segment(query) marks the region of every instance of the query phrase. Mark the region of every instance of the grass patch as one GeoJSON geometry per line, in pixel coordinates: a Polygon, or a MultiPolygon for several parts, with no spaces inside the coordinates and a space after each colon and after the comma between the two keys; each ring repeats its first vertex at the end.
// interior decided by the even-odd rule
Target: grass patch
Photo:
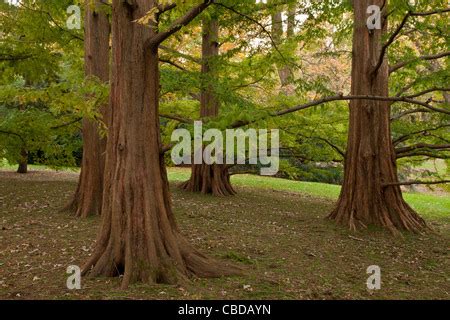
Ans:
{"type": "MultiPolygon", "coordinates": [[[[48,171],[20,175],[0,170],[0,299],[406,299],[450,299],[448,252],[450,222],[428,207],[432,214],[424,216],[434,231],[423,235],[407,234],[402,238],[396,238],[386,231],[373,228],[354,233],[323,218],[332,209],[338,190],[336,186],[322,185],[335,191],[334,197],[319,184],[315,184],[251,176],[237,176],[232,179],[238,191],[237,196],[217,198],[181,191],[171,183],[173,209],[181,231],[191,244],[209,256],[241,266],[245,271],[244,276],[215,279],[195,279],[175,285],[135,284],[125,291],[119,289],[119,278],[82,278],[82,290],[69,291],[65,286],[67,265],[82,265],[92,254],[101,218],[78,219],[59,211],[72,196],[76,188],[78,176],[74,171],[65,173],[48,171]],[[367,277],[366,270],[369,265],[379,265],[382,271],[382,289],[375,292],[367,291],[366,284],[367,277]]],[[[170,169],[170,175],[173,182],[185,180],[189,175],[189,170],[170,169]]],[[[434,196],[425,200],[421,196],[418,201],[426,206],[427,201],[434,201],[434,196]]],[[[435,203],[438,212],[443,212],[442,207],[435,203]]]]}
{"type": "Polygon", "coordinates": [[[233,261],[242,263],[250,265],[255,263],[251,258],[247,257],[244,256],[236,252],[230,251],[223,255],[222,254],[222,258],[231,260],[233,261]]]}
{"type": "MultiPolygon", "coordinates": [[[[245,187],[266,189],[299,193],[330,200],[335,200],[339,197],[341,186],[321,183],[295,181],[284,179],[251,175],[237,175],[232,177],[232,185],[245,187]]],[[[426,217],[445,219],[450,219],[450,195],[435,195],[416,193],[412,193],[404,192],[404,199],[418,212],[422,215],[426,217]]],[[[184,181],[189,178],[190,173],[189,169],[169,168],[169,179],[175,182],[184,181]]]]}

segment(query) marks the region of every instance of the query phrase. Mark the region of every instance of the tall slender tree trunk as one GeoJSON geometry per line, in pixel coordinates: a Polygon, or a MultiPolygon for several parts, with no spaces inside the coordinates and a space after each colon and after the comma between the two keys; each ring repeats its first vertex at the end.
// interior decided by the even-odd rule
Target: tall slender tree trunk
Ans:
{"type": "MultiPolygon", "coordinates": [[[[386,102],[363,100],[355,100],[350,103],[350,121],[347,151],[345,163],[345,174],[341,194],[335,209],[328,217],[347,226],[353,230],[370,225],[375,225],[385,227],[395,233],[399,230],[419,231],[425,228],[425,222],[404,200],[399,186],[383,186],[383,184],[398,182],[395,151],[392,143],[390,125],[390,104],[386,102]]],[[[388,64],[386,58],[377,72],[374,71],[380,56],[383,37],[387,31],[387,21],[383,21],[382,30],[369,31],[366,24],[368,15],[366,14],[368,6],[374,4],[383,7],[384,0],[353,0],[355,18],[353,44],[352,83],[352,95],[388,96],[388,64]]]]}
{"type": "Polygon", "coordinates": [[[156,1],[142,0],[134,0],[132,6],[122,0],[113,0],[112,9],[112,45],[113,57],[110,100],[111,120],[107,142],[102,213],[102,224],[98,237],[94,253],[83,269],[84,274],[89,273],[94,276],[116,276],[123,275],[122,288],[126,288],[130,283],[138,281],[149,283],[175,283],[178,279],[191,275],[210,277],[232,273],[231,269],[226,269],[191,247],[179,231],[172,211],[166,170],[161,152],[159,117],[159,66],[157,46],[145,46],[155,35],[155,29],[134,22],[156,7],[156,1]]]}
{"type": "Polygon", "coordinates": [[[28,173],[28,152],[24,146],[21,150],[20,158],[18,162],[18,166],[17,173],[21,174],[25,174],[28,173]]]}
{"type": "MultiPolygon", "coordinates": [[[[282,44],[284,31],[283,30],[283,24],[282,11],[278,11],[273,13],[271,18],[272,22],[272,37],[274,44],[278,47],[282,44]]],[[[292,73],[290,68],[285,61],[277,65],[278,72],[281,84],[282,92],[289,95],[292,90],[286,87],[292,82],[292,73]]],[[[288,9],[287,16],[287,31],[286,35],[288,39],[294,35],[295,17],[295,5],[291,4],[288,9]]]]}
{"type": "MultiPolygon", "coordinates": [[[[211,61],[218,56],[219,50],[218,46],[219,26],[217,19],[213,18],[204,18],[202,26],[202,69],[203,83],[201,93],[201,101],[200,116],[203,118],[213,118],[218,116],[220,103],[214,91],[214,87],[211,83],[215,76],[214,67],[211,61]]],[[[211,165],[203,164],[193,164],[192,166],[190,179],[182,184],[181,188],[187,191],[194,192],[199,192],[205,194],[211,194],[215,196],[227,196],[237,194],[231,185],[228,165],[224,164],[215,164],[211,165]]]]}
{"type": "MultiPolygon", "coordinates": [[[[82,131],[83,137],[83,155],[80,175],[77,188],[75,194],[66,209],[73,213],[78,217],[86,218],[91,215],[99,215],[101,212],[103,188],[103,179],[105,159],[106,137],[101,137],[97,122],[90,119],[84,119],[82,131]]],[[[109,81],[109,76],[110,52],[109,48],[110,32],[110,24],[107,15],[99,9],[101,2],[100,0],[95,0],[95,8],[92,8],[90,3],[86,3],[85,24],[85,72],[86,76],[94,76],[105,82],[109,81]]],[[[108,106],[105,105],[100,108],[100,112],[105,122],[108,123],[108,106]]]]}

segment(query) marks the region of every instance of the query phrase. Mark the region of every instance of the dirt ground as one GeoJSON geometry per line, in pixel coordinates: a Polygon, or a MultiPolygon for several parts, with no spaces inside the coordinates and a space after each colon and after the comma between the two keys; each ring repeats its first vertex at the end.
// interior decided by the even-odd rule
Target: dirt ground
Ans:
{"type": "Polygon", "coordinates": [[[450,299],[450,219],[427,219],[434,231],[420,235],[405,234],[403,238],[395,238],[385,231],[371,228],[357,233],[352,233],[324,219],[333,206],[333,202],[300,194],[248,188],[238,188],[239,195],[229,198],[214,198],[182,192],[172,185],[174,210],[183,233],[197,247],[211,256],[238,264],[246,270],[244,276],[215,279],[196,279],[177,285],[136,284],[125,290],[119,290],[119,279],[95,278],[82,278],[82,290],[68,290],[66,286],[66,268],[70,265],[82,265],[92,252],[100,219],[96,217],[80,220],[59,211],[75,191],[77,173],[43,171],[22,175],[0,170],[0,299],[450,299]],[[366,288],[367,266],[378,265],[381,269],[381,290],[371,291],[366,288]]]}

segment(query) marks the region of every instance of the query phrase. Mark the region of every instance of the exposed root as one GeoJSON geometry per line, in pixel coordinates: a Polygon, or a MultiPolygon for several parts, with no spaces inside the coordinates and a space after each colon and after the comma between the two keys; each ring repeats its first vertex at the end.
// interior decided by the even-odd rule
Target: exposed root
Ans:
{"type": "Polygon", "coordinates": [[[379,206],[372,208],[355,209],[356,204],[350,206],[344,196],[341,197],[336,207],[326,218],[335,221],[339,224],[348,227],[351,231],[355,231],[366,228],[370,225],[378,226],[386,229],[396,236],[400,236],[402,231],[417,233],[421,233],[429,229],[425,221],[401,198],[394,202],[379,202],[379,206]]]}
{"type": "Polygon", "coordinates": [[[179,247],[181,262],[176,258],[166,256],[162,257],[157,257],[157,261],[142,260],[143,258],[131,257],[134,255],[126,249],[125,256],[120,259],[115,259],[113,250],[109,245],[103,252],[99,246],[93,256],[87,261],[82,270],[82,275],[93,277],[99,276],[112,277],[122,276],[121,288],[125,289],[132,283],[139,282],[152,284],[157,283],[172,284],[176,284],[188,281],[190,277],[209,278],[217,278],[225,276],[229,276],[242,275],[244,271],[237,266],[213,259],[206,256],[199,251],[195,249],[180,235],[178,235],[179,247]]]}
{"type": "Polygon", "coordinates": [[[75,194],[70,202],[66,206],[61,209],[61,212],[68,212],[76,217],[81,218],[85,218],[101,214],[101,204],[102,200],[100,194],[95,194],[94,192],[82,191],[79,186],[75,194]]]}

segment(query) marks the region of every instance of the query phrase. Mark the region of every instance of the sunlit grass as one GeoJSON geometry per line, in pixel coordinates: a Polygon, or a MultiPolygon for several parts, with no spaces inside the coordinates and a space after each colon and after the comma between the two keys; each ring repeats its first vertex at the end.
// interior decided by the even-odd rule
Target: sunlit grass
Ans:
{"type": "MultiPolygon", "coordinates": [[[[270,189],[281,191],[285,191],[304,194],[330,200],[337,200],[340,192],[340,186],[328,184],[311,182],[295,181],[284,179],[269,177],[265,177],[253,175],[236,175],[231,178],[234,186],[270,189]]],[[[410,193],[406,192],[404,195],[406,201],[423,216],[439,218],[450,218],[450,197],[447,195],[434,195],[419,193],[410,193]]],[[[173,182],[179,182],[187,180],[191,174],[189,168],[168,168],[168,172],[169,180],[173,182]]],[[[29,170],[54,170],[45,166],[37,165],[30,165],[29,170]]],[[[17,166],[13,166],[3,163],[0,167],[0,169],[15,170],[17,166]]],[[[77,172],[78,168],[62,168],[61,171],[77,172]]]]}
{"type": "MultiPolygon", "coordinates": [[[[307,194],[321,198],[333,200],[337,200],[341,187],[336,185],[310,182],[295,181],[284,179],[251,175],[236,175],[232,177],[232,183],[237,186],[269,189],[307,194]]],[[[431,217],[450,218],[450,197],[445,195],[441,196],[417,193],[404,193],[405,200],[416,210],[422,215],[431,217]]],[[[189,169],[169,168],[169,180],[176,182],[185,180],[189,178],[190,173],[189,169]]]]}

